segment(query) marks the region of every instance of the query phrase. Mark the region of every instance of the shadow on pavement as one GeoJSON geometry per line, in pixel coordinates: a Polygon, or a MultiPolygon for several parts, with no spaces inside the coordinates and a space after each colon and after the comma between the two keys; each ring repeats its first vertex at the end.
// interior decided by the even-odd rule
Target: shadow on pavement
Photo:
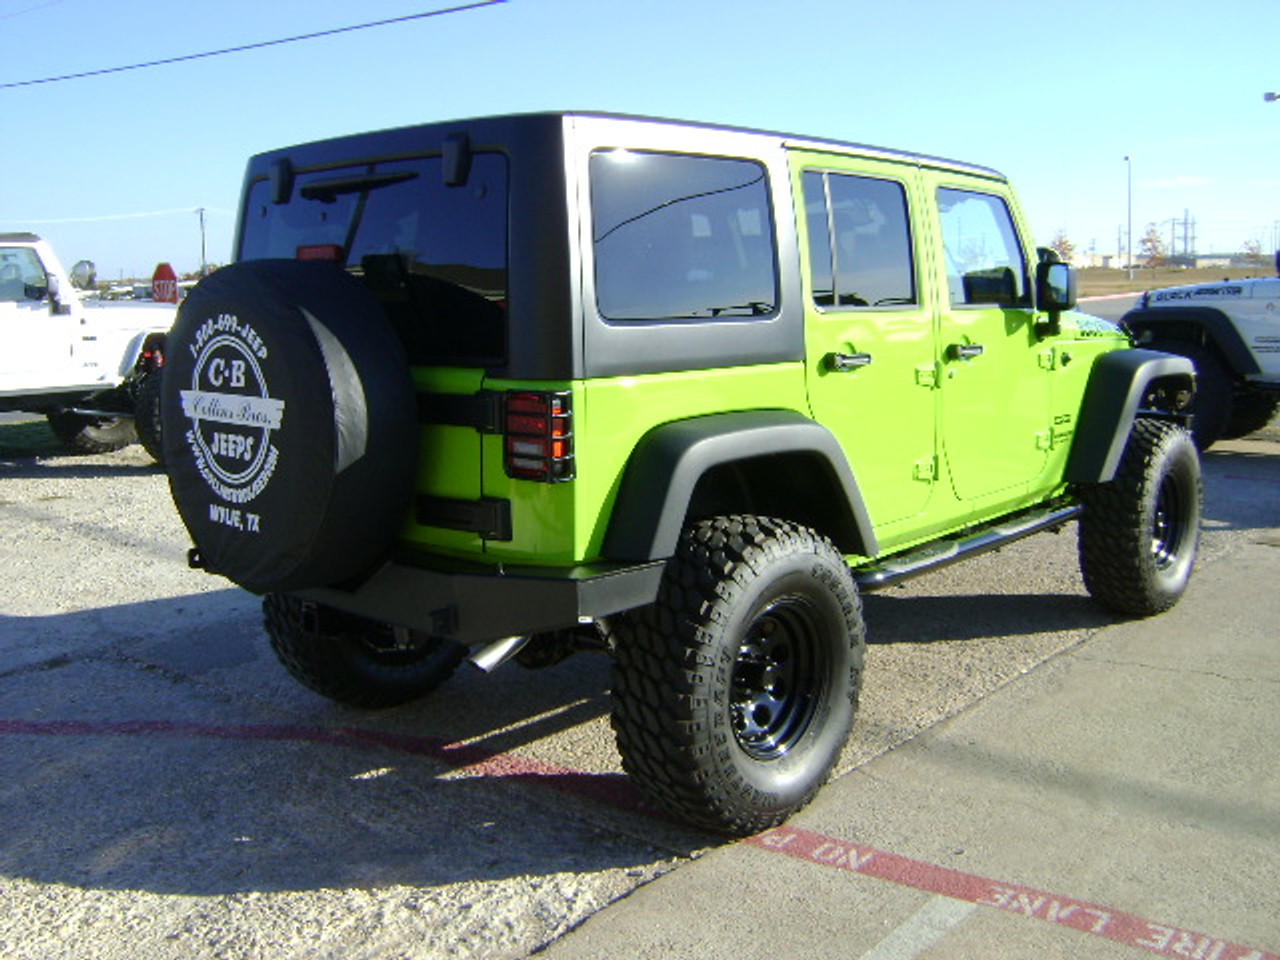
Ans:
{"type": "Polygon", "coordinates": [[[533,676],[513,666],[490,678],[463,673],[427,700],[381,713],[360,713],[333,705],[295,684],[275,662],[261,633],[255,599],[234,591],[47,617],[0,617],[0,840],[0,874],[81,888],[194,895],[452,884],[636,868],[706,846],[710,839],[652,817],[624,776],[614,768],[585,773],[545,758],[540,743],[578,727],[592,737],[607,733],[607,660],[581,656],[533,676]],[[39,658],[24,642],[41,645],[39,658]]]}

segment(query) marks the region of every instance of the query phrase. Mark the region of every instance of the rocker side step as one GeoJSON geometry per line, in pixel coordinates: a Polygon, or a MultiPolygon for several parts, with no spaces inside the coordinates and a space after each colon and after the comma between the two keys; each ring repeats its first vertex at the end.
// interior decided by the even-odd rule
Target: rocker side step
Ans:
{"type": "Polygon", "coordinates": [[[1013,542],[1034,534],[1059,528],[1079,516],[1083,509],[1079,504],[1063,507],[1034,510],[1012,515],[982,528],[972,529],[961,535],[930,543],[922,547],[853,570],[853,576],[860,589],[869,592],[884,588],[980,554],[998,549],[1013,542]]]}

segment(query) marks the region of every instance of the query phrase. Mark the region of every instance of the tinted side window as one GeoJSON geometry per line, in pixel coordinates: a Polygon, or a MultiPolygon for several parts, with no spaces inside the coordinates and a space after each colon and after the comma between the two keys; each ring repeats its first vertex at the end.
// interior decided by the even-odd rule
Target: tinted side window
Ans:
{"type": "Polygon", "coordinates": [[[446,186],[439,156],[384,162],[300,174],[287,204],[274,204],[267,180],[253,185],[246,203],[241,259],[294,258],[310,248],[330,248],[354,275],[363,275],[385,306],[414,360],[445,362],[496,362],[504,357],[508,265],[507,246],[507,159],[498,153],[476,153],[466,185],[446,186]]]}
{"type": "Polygon", "coordinates": [[[0,248],[0,302],[16,302],[41,299],[47,291],[47,278],[39,258],[32,249],[21,247],[0,248]]]}
{"type": "Polygon", "coordinates": [[[773,223],[765,171],[759,164],[742,160],[612,150],[595,152],[589,160],[597,305],[602,316],[611,321],[738,318],[773,315],[777,307],[778,289],[773,223]]]}
{"type": "Polygon", "coordinates": [[[938,199],[951,305],[992,304],[1003,306],[1024,306],[1028,304],[1028,285],[1025,261],[1008,207],[1001,197],[949,188],[939,188],[938,199]]]}
{"type": "Polygon", "coordinates": [[[843,174],[808,172],[803,179],[810,245],[810,262],[815,302],[822,306],[878,306],[917,303],[910,231],[904,189],[898,182],[843,174]]]}

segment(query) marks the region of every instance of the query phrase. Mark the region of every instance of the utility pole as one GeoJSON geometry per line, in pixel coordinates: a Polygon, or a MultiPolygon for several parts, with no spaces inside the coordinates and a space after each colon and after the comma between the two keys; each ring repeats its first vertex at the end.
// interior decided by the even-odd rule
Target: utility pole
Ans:
{"type": "Polygon", "coordinates": [[[1127,224],[1127,248],[1126,255],[1128,271],[1128,279],[1132,280],[1134,276],[1132,252],[1132,166],[1130,156],[1124,156],[1127,172],[1127,205],[1128,209],[1127,224]]]}
{"type": "Polygon", "coordinates": [[[195,211],[199,217],[201,244],[200,275],[202,279],[206,274],[207,269],[206,254],[205,208],[201,207],[195,211]]]}

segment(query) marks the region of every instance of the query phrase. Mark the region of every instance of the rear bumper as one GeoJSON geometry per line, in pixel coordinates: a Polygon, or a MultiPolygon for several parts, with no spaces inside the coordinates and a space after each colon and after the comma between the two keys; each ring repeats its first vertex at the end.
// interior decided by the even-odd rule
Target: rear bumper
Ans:
{"type": "Polygon", "coordinates": [[[372,619],[406,627],[470,645],[564,628],[647,604],[655,598],[665,561],[626,565],[602,564],[571,568],[452,566],[440,563],[424,566],[396,561],[386,563],[375,574],[353,589],[325,588],[296,591],[300,598],[372,619]]]}

